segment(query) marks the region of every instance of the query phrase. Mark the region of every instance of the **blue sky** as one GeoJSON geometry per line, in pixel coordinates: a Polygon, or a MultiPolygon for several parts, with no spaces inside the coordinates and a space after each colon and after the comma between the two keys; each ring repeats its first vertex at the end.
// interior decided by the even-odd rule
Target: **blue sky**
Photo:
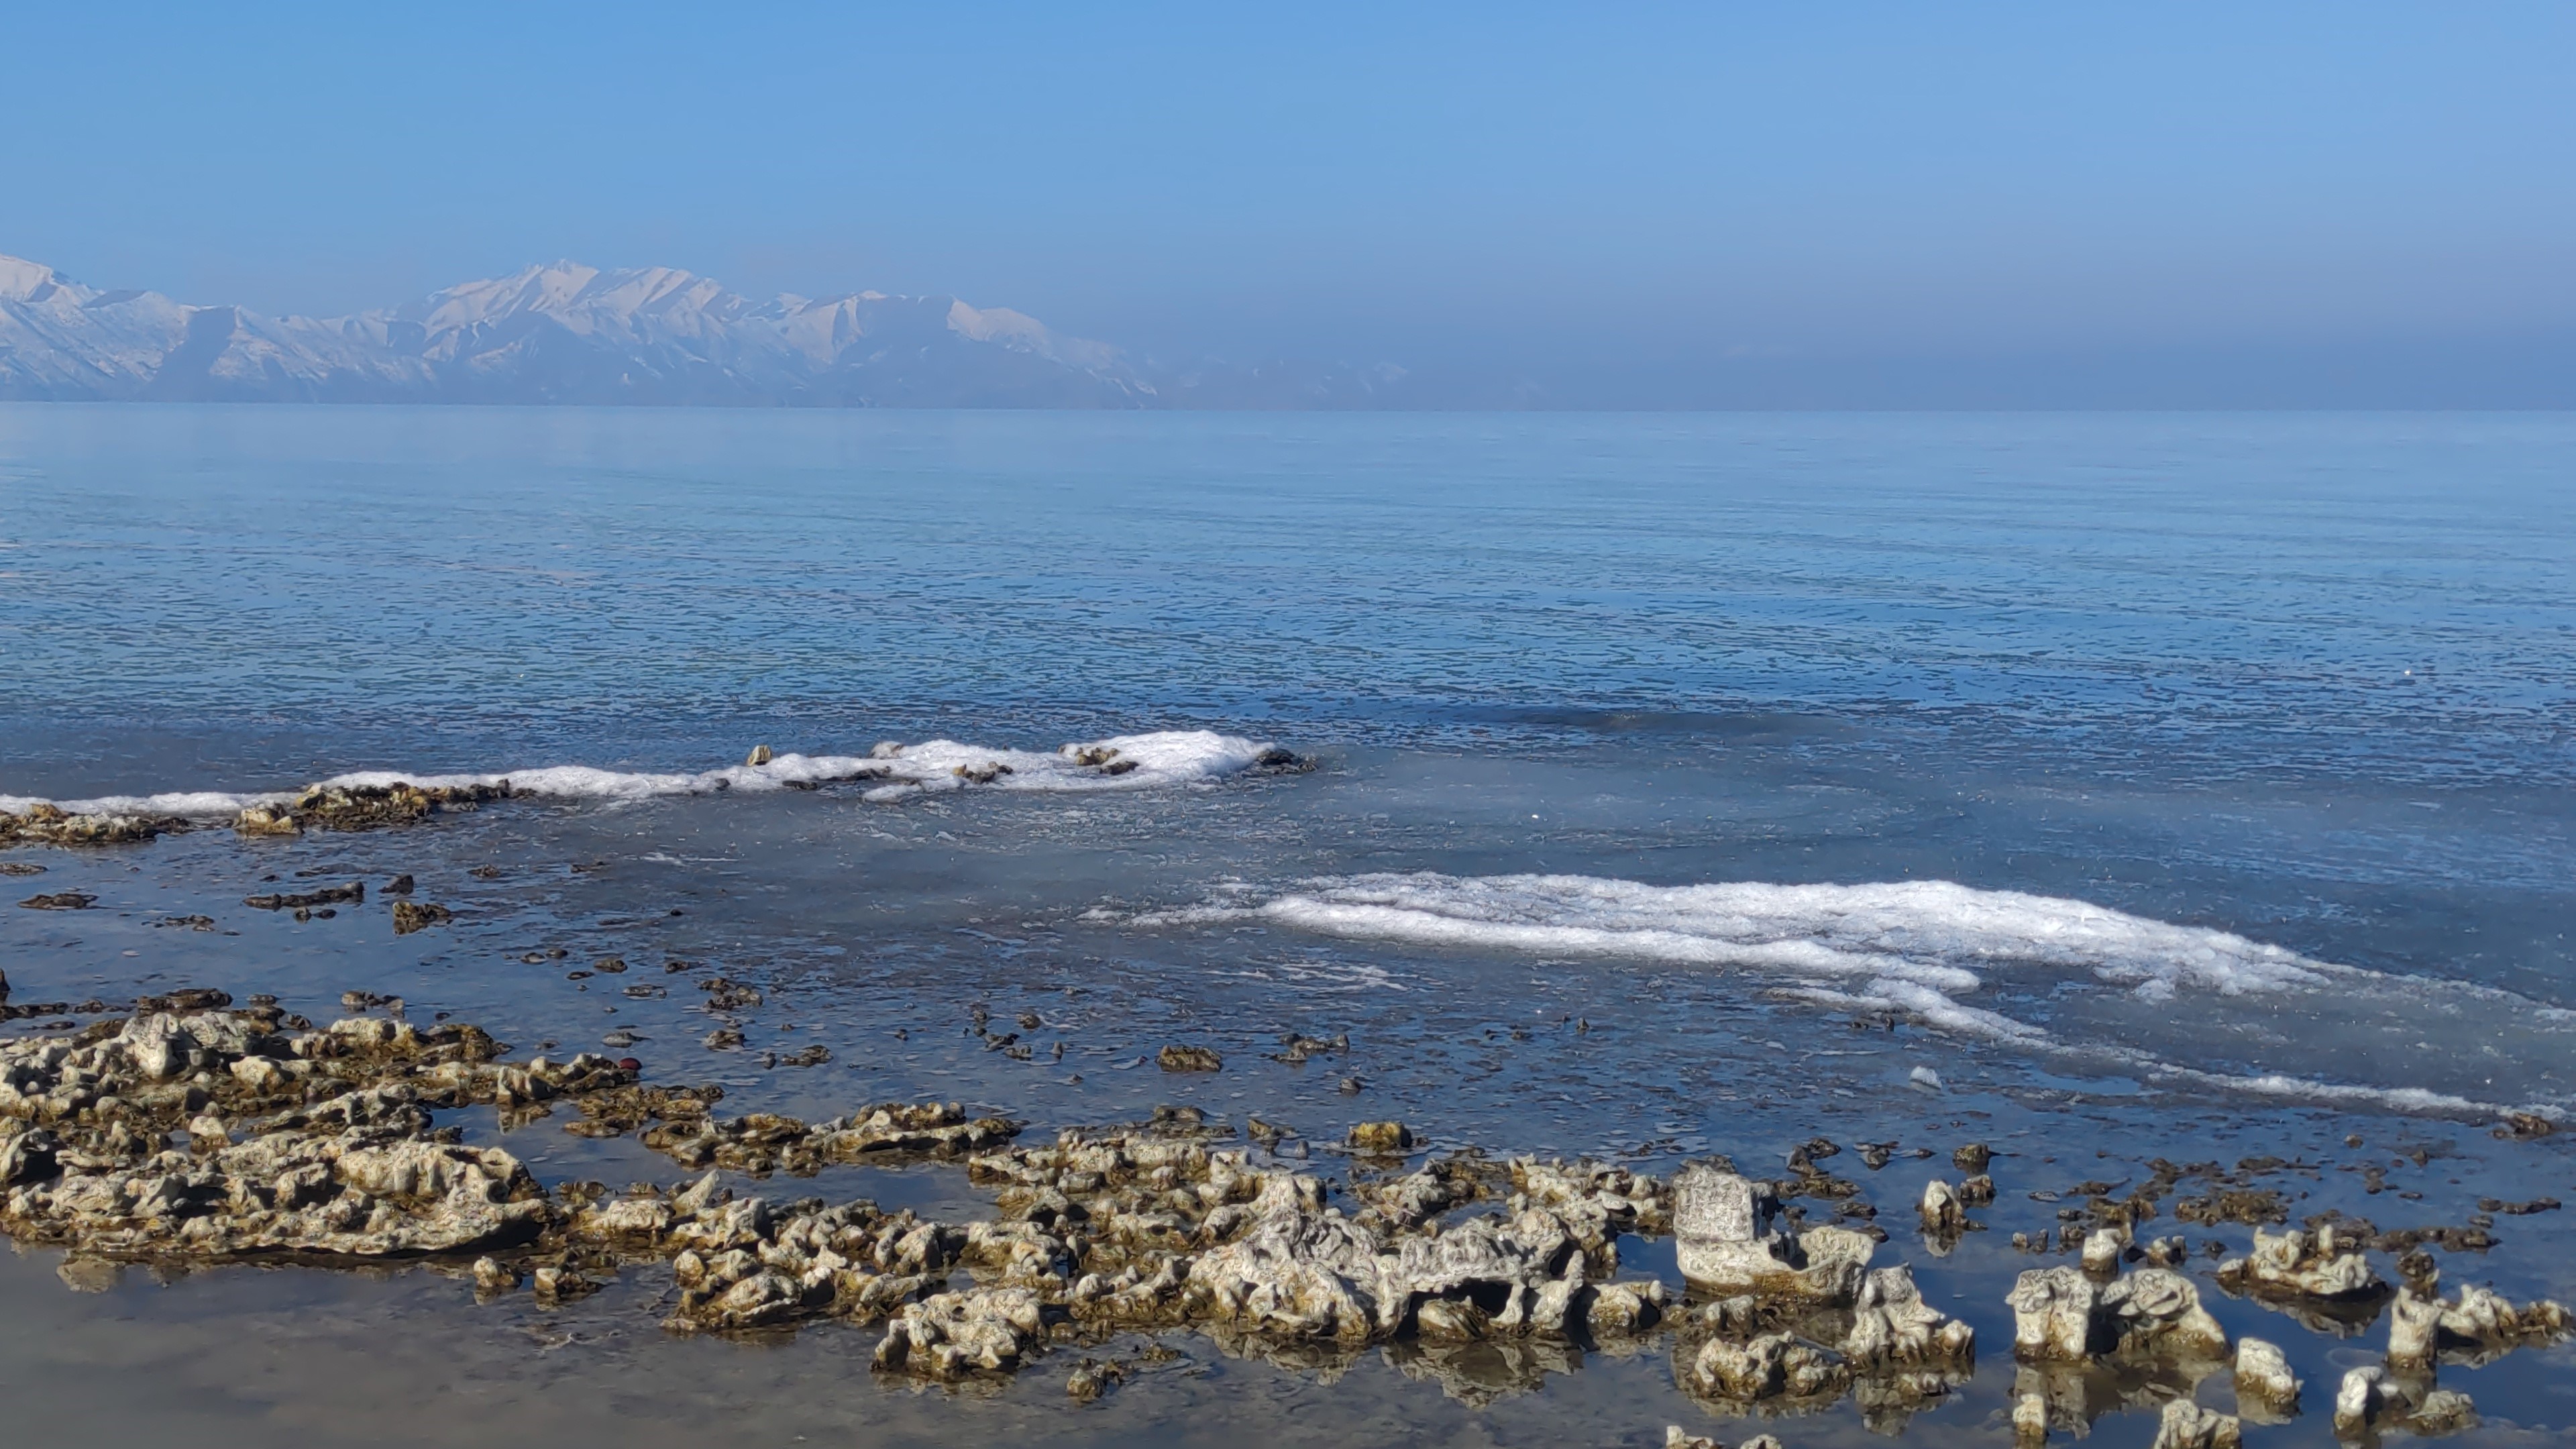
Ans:
{"type": "Polygon", "coordinates": [[[281,311],[354,310],[550,258],[690,267],[749,291],[948,291],[1147,351],[1553,370],[1569,392],[1688,387],[1690,377],[1947,375],[2042,376],[2056,368],[2305,368],[2321,356],[2474,373],[2567,365],[2576,312],[2576,8],[2563,3],[2345,4],[1340,5],[504,6],[15,6],[1,23],[0,78],[16,138],[0,200],[0,246],[91,281],[281,311]]]}

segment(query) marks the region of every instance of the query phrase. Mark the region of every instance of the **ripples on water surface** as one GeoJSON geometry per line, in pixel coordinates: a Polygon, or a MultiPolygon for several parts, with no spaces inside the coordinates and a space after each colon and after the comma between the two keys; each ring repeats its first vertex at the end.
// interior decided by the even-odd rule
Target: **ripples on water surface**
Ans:
{"type": "MultiPolygon", "coordinates": [[[[19,999],[109,997],[179,980],[274,992],[320,1016],[352,985],[576,1046],[622,1026],[658,1075],[726,1080],[742,1102],[822,1115],[863,1099],[958,1096],[1056,1127],[1182,1100],[1331,1135],[1359,1116],[1403,1115],[1448,1144],[1768,1162],[1805,1137],[2028,1140],[2031,1189],[2097,1151],[2319,1161],[2316,1196],[2389,1221],[2576,1187],[2563,1146],[2492,1141],[2498,1109],[2574,1110],[2576,423],[2561,417],[1143,417],[0,408],[0,798],[268,792],[347,772],[546,775],[559,792],[397,832],[248,845],[209,831],[115,852],[8,851],[101,900],[89,913],[0,912],[19,999]],[[754,1036],[831,1045],[833,1065],[794,1073],[702,1048],[688,999],[614,1003],[528,951],[688,958],[773,988],[754,1036]],[[1024,768],[1000,788],[788,790],[736,765],[753,742],[819,758],[941,737],[1024,768]],[[1257,777],[1223,746],[1117,792],[1053,792],[1023,751],[1138,732],[1205,732],[1316,756],[1313,774],[1257,777]],[[374,913],[297,923],[239,905],[264,880],[401,873],[459,912],[456,926],[398,940],[374,913]],[[971,1004],[1039,1012],[1068,1054],[1017,1063],[960,1034],[971,1004]],[[2412,1143],[2450,1152],[2402,1210],[2336,1170],[2412,1143]],[[1225,1050],[1219,1078],[1170,1080],[1137,1059],[1183,1038],[1225,1050]],[[1289,1029],[1354,1039],[1347,1064],[1266,1061],[1289,1029]],[[202,911],[218,932],[151,927],[202,911]]],[[[660,1344],[646,1306],[473,1311],[443,1278],[375,1284],[231,1270],[93,1301],[12,1279],[65,1372],[107,1372],[95,1324],[137,1314],[186,1373],[233,1382],[217,1320],[310,1346],[292,1323],[411,1324],[485,1389],[539,1417],[627,1374],[674,1375],[652,1408],[584,1408],[628,1427],[714,1401],[792,1434],[1030,1432],[1185,1439],[1211,1414],[1331,1440],[1649,1441],[1692,1414],[1660,1363],[1603,1362],[1468,1412],[1386,1361],[1339,1384],[1218,1357],[1066,1416],[1051,1372],[973,1408],[886,1397],[822,1331],[779,1350],[660,1344]]],[[[2011,1380],[1998,1295],[2021,1259],[1991,1242],[1925,1272],[1985,1316],[1986,1376],[1909,1432],[1990,1442],[2011,1380]]],[[[2567,1432],[2563,1349],[2467,1378],[2495,1423],[2567,1432]]],[[[2568,1296],[2567,1243],[2547,1216],[2507,1221],[2504,1249],[2448,1271],[2568,1296]]],[[[233,1404],[241,1424],[327,1413],[334,1392],[306,1380],[233,1404]]],[[[1988,1240],[2056,1218],[2009,1187],[1988,1240]]],[[[1782,1429],[1794,1446],[1861,1432],[1847,1410],[1782,1429]]],[[[1920,1177],[1870,1187],[1898,1232],[1920,1177]]],[[[2323,1435],[2318,1341],[2308,1417],[2283,1443],[2323,1435]]],[[[537,1128],[514,1151],[567,1153],[537,1128]]]]}

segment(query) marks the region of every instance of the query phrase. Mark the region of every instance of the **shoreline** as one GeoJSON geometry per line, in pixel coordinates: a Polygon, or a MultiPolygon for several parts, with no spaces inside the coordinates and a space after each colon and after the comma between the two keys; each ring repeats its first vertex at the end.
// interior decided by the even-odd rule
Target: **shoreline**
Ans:
{"type": "MultiPolygon", "coordinates": [[[[83,1046],[14,1037],[4,1047],[12,1238],[24,1251],[52,1210],[70,1283],[85,1264],[405,1260],[474,1283],[473,1300],[521,1299],[555,1312],[628,1278],[662,1283],[666,1332],[769,1338],[796,1325],[840,1320],[875,1335],[877,1369],[951,1383],[1065,1368],[1072,1399],[1111,1394],[1174,1332],[1327,1381],[1376,1352],[1441,1380],[1440,1364],[1471,1347],[1523,1346],[1449,1387],[1471,1399],[1539,1390],[1572,1360],[1606,1354],[1664,1358],[1672,1385],[1720,1420],[1856,1410],[1880,1423],[1942,1413],[1944,1401],[2018,1358],[2011,1403],[2060,1429],[2183,1399],[2235,1366],[2244,1341],[2201,1306],[2263,1311],[2302,1361],[2358,1332],[2397,1349],[2386,1426],[2467,1411],[2433,1394],[2440,1365],[2504,1368],[2562,1356],[2564,1312],[2515,1306],[2501,1330],[2476,1288],[2433,1302],[2441,1262],[2477,1263],[2496,1248],[2492,1214],[2428,1233],[2385,1233],[2329,1213],[2346,1240],[2278,1235],[2295,1227],[2287,1190],[2332,1167],[2319,1161],[2161,1166],[2144,1185],[2089,1181],[2079,1206],[2043,1207],[2060,1232],[2011,1231],[2034,1207],[2067,1200],[2026,1154],[1997,1157],[1983,1143],[1938,1162],[1931,1146],[1812,1141],[1791,1152],[1778,1179],[1733,1176],[1731,1161],[1664,1179],[1610,1163],[1553,1164],[1413,1141],[1408,1129],[1359,1123],[1339,1143],[1269,1129],[1256,1113],[1240,1128],[1192,1107],[1119,1128],[1068,1129],[1052,1147],[950,1106],[889,1104],[818,1125],[755,1110],[726,1118],[724,1091],[642,1084],[632,1067],[590,1055],[515,1064],[477,1027],[424,1030],[372,1013],[301,1030],[275,1005],[195,997],[92,1026],[83,1046]],[[947,1162],[996,1212],[961,1224],[873,1205],[771,1196],[835,1163],[947,1162]],[[662,1187],[537,1180],[476,1121],[487,1108],[503,1142],[551,1124],[586,1139],[631,1139],[683,1170],[662,1187]],[[1866,1273],[1873,1256],[1931,1265],[2010,1235],[2012,1332],[1996,1327],[1996,1299],[1972,1305],[1955,1290],[1933,1305],[1902,1270],[1866,1273]],[[2070,1295],[2161,1293],[2156,1328],[2047,1346],[2070,1295]],[[1918,1160],[1969,1184],[1927,1192],[1918,1207],[1836,1174],[1839,1157],[1874,1174],[1918,1160]],[[162,1214],[82,1216],[96,1190],[30,1192],[29,1184],[108,1174],[118,1203],[167,1199],[162,1214]],[[339,1185],[316,1202],[260,1204],[259,1171],[283,1169],[339,1185]],[[2410,1349],[2408,1323],[2448,1324],[2454,1341],[2410,1349]],[[187,1209],[186,1179],[230,1185],[187,1209]],[[2277,1259],[2276,1285],[2246,1275],[2277,1259]]],[[[2309,1373],[2308,1414],[2332,1399],[2309,1373]]]]}

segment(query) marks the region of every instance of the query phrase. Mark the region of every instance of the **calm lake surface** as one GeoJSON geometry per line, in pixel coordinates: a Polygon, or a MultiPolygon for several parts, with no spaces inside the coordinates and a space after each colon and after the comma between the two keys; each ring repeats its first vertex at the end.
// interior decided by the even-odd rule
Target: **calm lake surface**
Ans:
{"type": "MultiPolygon", "coordinates": [[[[572,1050],[617,1031],[657,1077],[725,1082],[729,1106],[824,1115],[887,1099],[955,1098],[1055,1129],[1182,1102],[1335,1140],[1351,1121],[1401,1116],[1441,1147],[1768,1164],[1813,1135],[1938,1149],[1868,1175],[1889,1245],[1987,1345],[1978,1381],[1904,1430],[1933,1444],[2009,1439],[2011,1233],[2055,1226],[2054,1191],[2153,1158],[2298,1160],[2303,1206],[2427,1224],[2576,1188],[2574,1137],[2497,1141],[2504,1114],[2576,1108],[2576,418],[2562,415],[1203,416],[0,406],[0,810],[43,800],[225,821],[242,802],[348,772],[505,777],[540,794],[390,832],[253,842],[213,828],[105,851],[0,850],[45,872],[8,885],[96,893],[89,912],[0,911],[0,955],[18,1000],[122,999],[179,983],[266,992],[321,1019],[354,987],[572,1050]],[[565,971],[604,955],[700,963],[769,993],[745,1049],[709,1051],[695,991],[632,1000],[565,971]],[[1914,1195],[1970,1139],[2016,1152],[1988,1231],[1936,1261],[1911,1240],[1914,1195]],[[378,881],[401,872],[457,920],[399,939],[378,907],[302,922],[241,904],[273,880],[378,881]],[[885,740],[936,766],[908,782],[812,782],[885,740]],[[1041,1018],[1023,1062],[966,1033],[974,1006],[1041,1018]],[[1112,778],[1045,755],[1112,738],[1147,767],[1112,778]],[[1149,1058],[1184,1040],[1223,1052],[1216,1077],[1166,1078],[1149,1058]],[[1272,1061],[1288,1031],[1351,1037],[1346,1057],[1272,1061]],[[1313,762],[1303,773],[1250,766],[1265,744],[1313,762]],[[762,1065],[813,1044],[827,1065],[762,1065]]],[[[451,1277],[236,1268],[73,1295],[37,1252],[0,1266],[0,1393],[57,1396],[64,1431],[322,1442],[1047,1439],[1185,1443],[1243,1429],[1314,1443],[1660,1443],[1664,1423],[1740,1439],[1677,1391],[1663,1357],[1459,1368],[1383,1352],[1325,1374],[1172,1339],[1184,1359],[1077,1413],[1048,1364],[978,1397],[884,1387],[866,1373],[873,1332],[821,1328],[769,1346],[665,1338],[644,1279],[558,1312],[474,1302],[451,1277]],[[364,1414],[408,1391],[447,1407],[391,1426],[364,1414]]],[[[2472,1441],[2540,1445],[2576,1434],[2576,1356],[2560,1347],[2453,1374],[2487,1416],[2472,1441]]],[[[2504,1218],[2496,1249],[2445,1262],[2445,1280],[2576,1297],[2576,1239],[2548,1212],[2504,1218]]],[[[2310,1384],[2310,1413],[2262,1442],[2328,1444],[2331,1381],[2367,1354],[2204,1286],[2231,1329],[2281,1340],[2310,1384]]],[[[495,1135],[545,1176],[672,1173],[540,1125],[495,1135]]],[[[1849,1403],[1767,1428],[1798,1446],[1874,1437],[1849,1403]]],[[[847,1187],[976,1213],[962,1172],[847,1187]]],[[[2143,1446],[2155,1414],[2112,1407],[2097,1433],[2143,1446]]]]}

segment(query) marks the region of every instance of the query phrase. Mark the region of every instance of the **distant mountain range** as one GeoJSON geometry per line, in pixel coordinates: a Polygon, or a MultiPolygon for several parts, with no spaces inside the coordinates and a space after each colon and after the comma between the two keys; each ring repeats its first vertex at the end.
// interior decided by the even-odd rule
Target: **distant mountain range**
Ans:
{"type": "Polygon", "coordinates": [[[89,288],[39,264],[0,255],[0,400],[136,400],[911,407],[1148,408],[1368,408],[1406,405],[1403,368],[1275,363],[1251,368],[1206,360],[1175,367],[1143,363],[1105,343],[1064,336],[1023,314],[942,296],[743,297],[706,278],[668,267],[607,271],[565,261],[449,288],[407,305],[337,318],[269,317],[232,305],[187,305],[157,293],[89,288]]]}

